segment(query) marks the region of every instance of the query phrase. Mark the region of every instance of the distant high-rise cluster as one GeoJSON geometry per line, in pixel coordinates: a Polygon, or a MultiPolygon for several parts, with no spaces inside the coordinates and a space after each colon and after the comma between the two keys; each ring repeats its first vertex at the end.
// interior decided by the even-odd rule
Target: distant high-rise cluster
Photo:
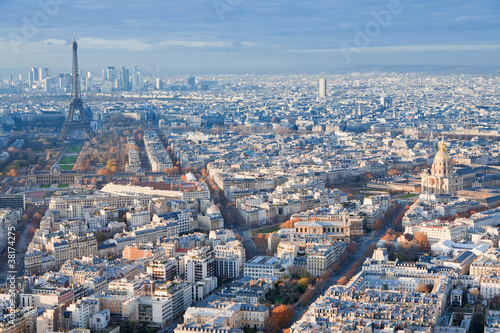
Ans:
{"type": "Polygon", "coordinates": [[[102,70],[101,84],[101,88],[102,92],[109,93],[113,91],[129,91],[131,90],[138,91],[142,90],[141,78],[141,74],[136,65],[131,76],[130,74],[130,70],[123,66],[122,66],[118,72],[117,71],[114,66],[108,66],[108,68],[102,70]]]}
{"type": "Polygon", "coordinates": [[[35,83],[43,84],[47,82],[46,79],[49,78],[49,69],[47,68],[40,68],[32,67],[28,73],[29,82],[29,86],[32,87],[36,84],[35,83]]]}

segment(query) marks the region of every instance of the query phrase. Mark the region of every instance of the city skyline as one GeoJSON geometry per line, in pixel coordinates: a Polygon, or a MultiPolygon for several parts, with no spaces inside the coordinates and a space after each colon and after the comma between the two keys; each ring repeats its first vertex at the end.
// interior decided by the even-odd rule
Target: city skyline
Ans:
{"type": "Polygon", "coordinates": [[[364,66],[408,65],[499,66],[500,45],[495,17],[496,6],[493,1],[473,2],[416,2],[409,0],[357,1],[348,3],[321,1],[312,4],[301,1],[290,3],[279,1],[272,3],[222,0],[202,1],[186,4],[180,1],[161,3],[147,1],[136,7],[132,2],[108,2],[104,4],[92,1],[43,0],[34,5],[22,1],[5,3],[0,19],[0,30],[5,37],[0,40],[0,68],[28,68],[32,66],[64,68],[74,31],[81,46],[82,68],[93,69],[113,64],[130,66],[137,64],[145,67],[158,68],[167,73],[196,72],[206,73],[283,71],[290,72],[326,71],[364,66]]]}

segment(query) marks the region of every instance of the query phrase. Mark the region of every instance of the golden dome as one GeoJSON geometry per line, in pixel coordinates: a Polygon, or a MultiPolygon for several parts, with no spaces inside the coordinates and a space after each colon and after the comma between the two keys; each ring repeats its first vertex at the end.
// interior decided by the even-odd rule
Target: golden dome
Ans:
{"type": "Polygon", "coordinates": [[[445,163],[443,164],[451,163],[451,158],[449,154],[448,154],[446,150],[446,146],[444,141],[441,141],[440,145],[440,149],[438,153],[435,155],[434,159],[434,163],[438,162],[439,163],[445,163]]]}

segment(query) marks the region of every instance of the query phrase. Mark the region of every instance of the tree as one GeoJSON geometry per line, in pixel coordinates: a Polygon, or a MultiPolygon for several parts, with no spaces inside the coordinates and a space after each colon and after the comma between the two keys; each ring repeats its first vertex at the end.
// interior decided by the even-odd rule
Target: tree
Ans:
{"type": "Polygon", "coordinates": [[[257,248],[266,248],[267,246],[266,235],[260,233],[254,238],[254,242],[257,248]]]}
{"type": "MultiPolygon", "coordinates": [[[[341,271],[339,270],[341,269],[339,264],[336,262],[335,262],[331,265],[330,269],[332,273],[335,272],[341,271]]],[[[329,275],[331,275],[330,273],[329,275]]]]}
{"type": "Polygon", "coordinates": [[[204,178],[208,176],[208,173],[206,169],[204,168],[202,168],[201,171],[201,173],[204,178]]]}
{"type": "Polygon", "coordinates": [[[35,213],[32,219],[32,222],[34,226],[39,227],[42,217],[40,213],[36,212],[38,213],[35,213]]]}
{"type": "Polygon", "coordinates": [[[349,254],[353,255],[357,252],[359,248],[356,242],[352,241],[346,248],[346,250],[349,254]]]}
{"type": "Polygon", "coordinates": [[[366,257],[370,257],[372,256],[374,251],[376,248],[376,243],[372,243],[365,251],[363,255],[366,257]]]}
{"type": "Polygon", "coordinates": [[[307,305],[312,299],[314,296],[316,292],[316,290],[314,289],[307,289],[299,298],[298,303],[303,306],[307,305]]]}
{"type": "Polygon", "coordinates": [[[382,230],[384,225],[383,224],[382,220],[381,219],[377,220],[372,226],[373,230],[378,231],[382,230]]]}
{"type": "Polygon", "coordinates": [[[418,286],[417,284],[416,291],[419,292],[423,293],[427,292],[427,288],[425,284],[419,284],[418,286]]]}
{"type": "Polygon", "coordinates": [[[343,276],[337,280],[337,284],[340,285],[346,285],[349,279],[348,280],[347,276],[343,275],[345,276],[343,276]]]}
{"type": "Polygon", "coordinates": [[[264,332],[276,332],[280,331],[291,322],[295,314],[294,305],[286,305],[282,304],[276,307],[275,307],[271,315],[266,319],[270,319],[266,328],[264,332]],[[271,327],[279,329],[277,330],[269,330],[271,327]]]}
{"type": "Polygon", "coordinates": [[[127,333],[133,333],[134,331],[134,330],[130,322],[130,321],[127,320],[123,325],[122,330],[122,332],[127,333]]]}
{"type": "Polygon", "coordinates": [[[364,173],[363,173],[361,177],[364,182],[369,182],[374,179],[373,175],[371,173],[367,172],[366,172],[364,173]]]}
{"type": "Polygon", "coordinates": [[[431,250],[430,249],[430,244],[428,238],[426,234],[422,232],[417,232],[414,234],[414,238],[418,243],[423,251],[431,250]]]}
{"type": "Polygon", "coordinates": [[[388,176],[393,177],[399,175],[399,171],[393,166],[387,173],[388,176]]]}
{"type": "Polygon", "coordinates": [[[305,290],[308,287],[309,283],[309,278],[305,277],[301,277],[297,283],[301,288],[305,290]]]}
{"type": "Polygon", "coordinates": [[[17,170],[14,168],[13,168],[8,172],[7,176],[12,177],[17,177],[19,176],[17,170]]]}
{"type": "Polygon", "coordinates": [[[271,316],[270,316],[266,318],[264,322],[264,333],[272,333],[279,332],[281,329],[276,322],[271,316]]]}
{"type": "Polygon", "coordinates": [[[110,170],[109,170],[105,168],[102,168],[98,170],[97,175],[104,176],[110,176],[111,174],[110,170]]]}

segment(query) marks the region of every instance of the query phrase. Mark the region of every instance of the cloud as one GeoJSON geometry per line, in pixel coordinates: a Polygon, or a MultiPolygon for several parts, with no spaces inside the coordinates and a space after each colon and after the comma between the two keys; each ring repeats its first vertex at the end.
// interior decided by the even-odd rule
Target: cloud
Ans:
{"type": "Polygon", "coordinates": [[[152,45],[146,43],[140,40],[136,39],[128,39],[114,40],[99,38],[81,38],[77,40],[79,44],[87,49],[97,49],[101,50],[108,49],[124,50],[135,51],[143,51],[152,49],[152,45]]]}
{"type": "MultiPolygon", "coordinates": [[[[484,45],[407,45],[393,46],[371,47],[362,47],[358,49],[364,52],[382,53],[405,52],[449,51],[477,51],[500,50],[500,44],[486,44],[484,45]]],[[[340,53],[344,52],[343,49],[300,49],[284,51],[291,53],[340,53]]]]}

